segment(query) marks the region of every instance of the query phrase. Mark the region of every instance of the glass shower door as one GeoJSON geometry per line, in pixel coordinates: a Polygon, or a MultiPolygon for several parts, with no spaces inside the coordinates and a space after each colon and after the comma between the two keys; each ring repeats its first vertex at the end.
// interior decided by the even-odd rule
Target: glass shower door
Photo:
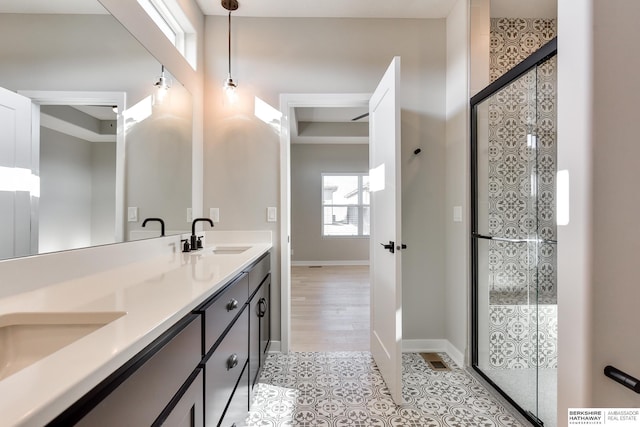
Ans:
{"type": "Polygon", "coordinates": [[[536,221],[537,201],[535,195],[536,165],[534,124],[536,115],[536,72],[534,68],[475,107],[478,120],[477,149],[477,227],[474,235],[478,258],[477,282],[478,300],[478,366],[490,380],[528,412],[537,413],[537,374],[530,360],[537,348],[537,324],[532,314],[536,307],[536,221]]]}
{"type": "Polygon", "coordinates": [[[557,310],[554,297],[555,287],[555,120],[555,61],[555,56],[550,60],[545,59],[501,85],[477,102],[472,101],[472,173],[473,221],[472,225],[473,317],[473,367],[533,422],[544,426],[555,425],[555,370],[554,359],[557,310]]]}

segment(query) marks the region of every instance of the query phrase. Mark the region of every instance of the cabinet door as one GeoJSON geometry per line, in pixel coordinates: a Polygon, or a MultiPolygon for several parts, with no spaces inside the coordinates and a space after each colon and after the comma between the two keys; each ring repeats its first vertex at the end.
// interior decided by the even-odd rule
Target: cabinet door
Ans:
{"type": "Polygon", "coordinates": [[[270,318],[271,314],[270,309],[270,290],[271,284],[269,275],[262,286],[262,297],[258,304],[261,315],[260,316],[260,366],[262,366],[266,357],[269,348],[271,335],[270,330],[270,318]]]}
{"type": "Polygon", "coordinates": [[[250,321],[249,330],[249,376],[252,386],[252,388],[257,379],[259,371],[261,355],[261,345],[260,332],[261,323],[260,310],[261,304],[259,304],[262,298],[262,290],[265,286],[261,286],[251,300],[249,308],[249,317],[250,321]]]}
{"type": "Polygon", "coordinates": [[[166,417],[161,420],[157,420],[152,427],[160,426],[177,427],[204,427],[203,388],[203,373],[200,369],[197,375],[182,397],[180,399],[166,417]]]}

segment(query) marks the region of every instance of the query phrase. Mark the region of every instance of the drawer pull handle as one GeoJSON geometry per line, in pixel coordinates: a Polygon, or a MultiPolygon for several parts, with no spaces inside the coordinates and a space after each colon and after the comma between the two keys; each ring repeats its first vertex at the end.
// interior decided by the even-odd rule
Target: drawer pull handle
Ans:
{"type": "Polygon", "coordinates": [[[265,298],[261,298],[258,302],[258,317],[264,317],[267,311],[267,302],[265,298]]]}
{"type": "Polygon", "coordinates": [[[231,299],[227,304],[226,309],[227,307],[227,311],[231,311],[237,309],[238,307],[238,301],[234,299],[231,299]]]}
{"type": "Polygon", "coordinates": [[[238,358],[237,354],[233,354],[228,358],[227,363],[227,370],[231,370],[232,369],[238,365],[238,358]]]}

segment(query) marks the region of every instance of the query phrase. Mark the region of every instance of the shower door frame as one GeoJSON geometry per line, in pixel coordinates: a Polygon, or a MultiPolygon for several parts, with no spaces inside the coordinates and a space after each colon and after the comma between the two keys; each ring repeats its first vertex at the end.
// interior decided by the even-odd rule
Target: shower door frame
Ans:
{"type": "Polygon", "coordinates": [[[470,110],[471,126],[470,130],[471,148],[471,229],[470,237],[471,255],[471,365],[474,370],[478,374],[497,391],[528,420],[537,426],[542,426],[541,421],[535,417],[516,402],[505,392],[486,374],[479,368],[479,339],[478,335],[479,323],[478,315],[479,311],[478,268],[478,239],[483,239],[477,234],[478,226],[478,208],[477,203],[478,187],[478,155],[477,106],[525,74],[551,58],[557,55],[557,37],[555,37],[510,70],[497,79],[470,99],[470,110]]]}

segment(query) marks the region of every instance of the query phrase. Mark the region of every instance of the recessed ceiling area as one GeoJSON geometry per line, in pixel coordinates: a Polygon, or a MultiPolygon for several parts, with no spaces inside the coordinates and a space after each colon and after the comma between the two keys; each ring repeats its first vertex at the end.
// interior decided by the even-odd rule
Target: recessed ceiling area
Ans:
{"type": "Polygon", "coordinates": [[[117,117],[111,106],[47,105],[41,106],[40,125],[49,129],[89,142],[116,142],[116,137],[117,117]]]}
{"type": "Polygon", "coordinates": [[[361,107],[297,107],[293,109],[291,136],[291,143],[356,144],[367,144],[369,128],[368,116],[362,116],[368,114],[368,106],[361,107]]]}

